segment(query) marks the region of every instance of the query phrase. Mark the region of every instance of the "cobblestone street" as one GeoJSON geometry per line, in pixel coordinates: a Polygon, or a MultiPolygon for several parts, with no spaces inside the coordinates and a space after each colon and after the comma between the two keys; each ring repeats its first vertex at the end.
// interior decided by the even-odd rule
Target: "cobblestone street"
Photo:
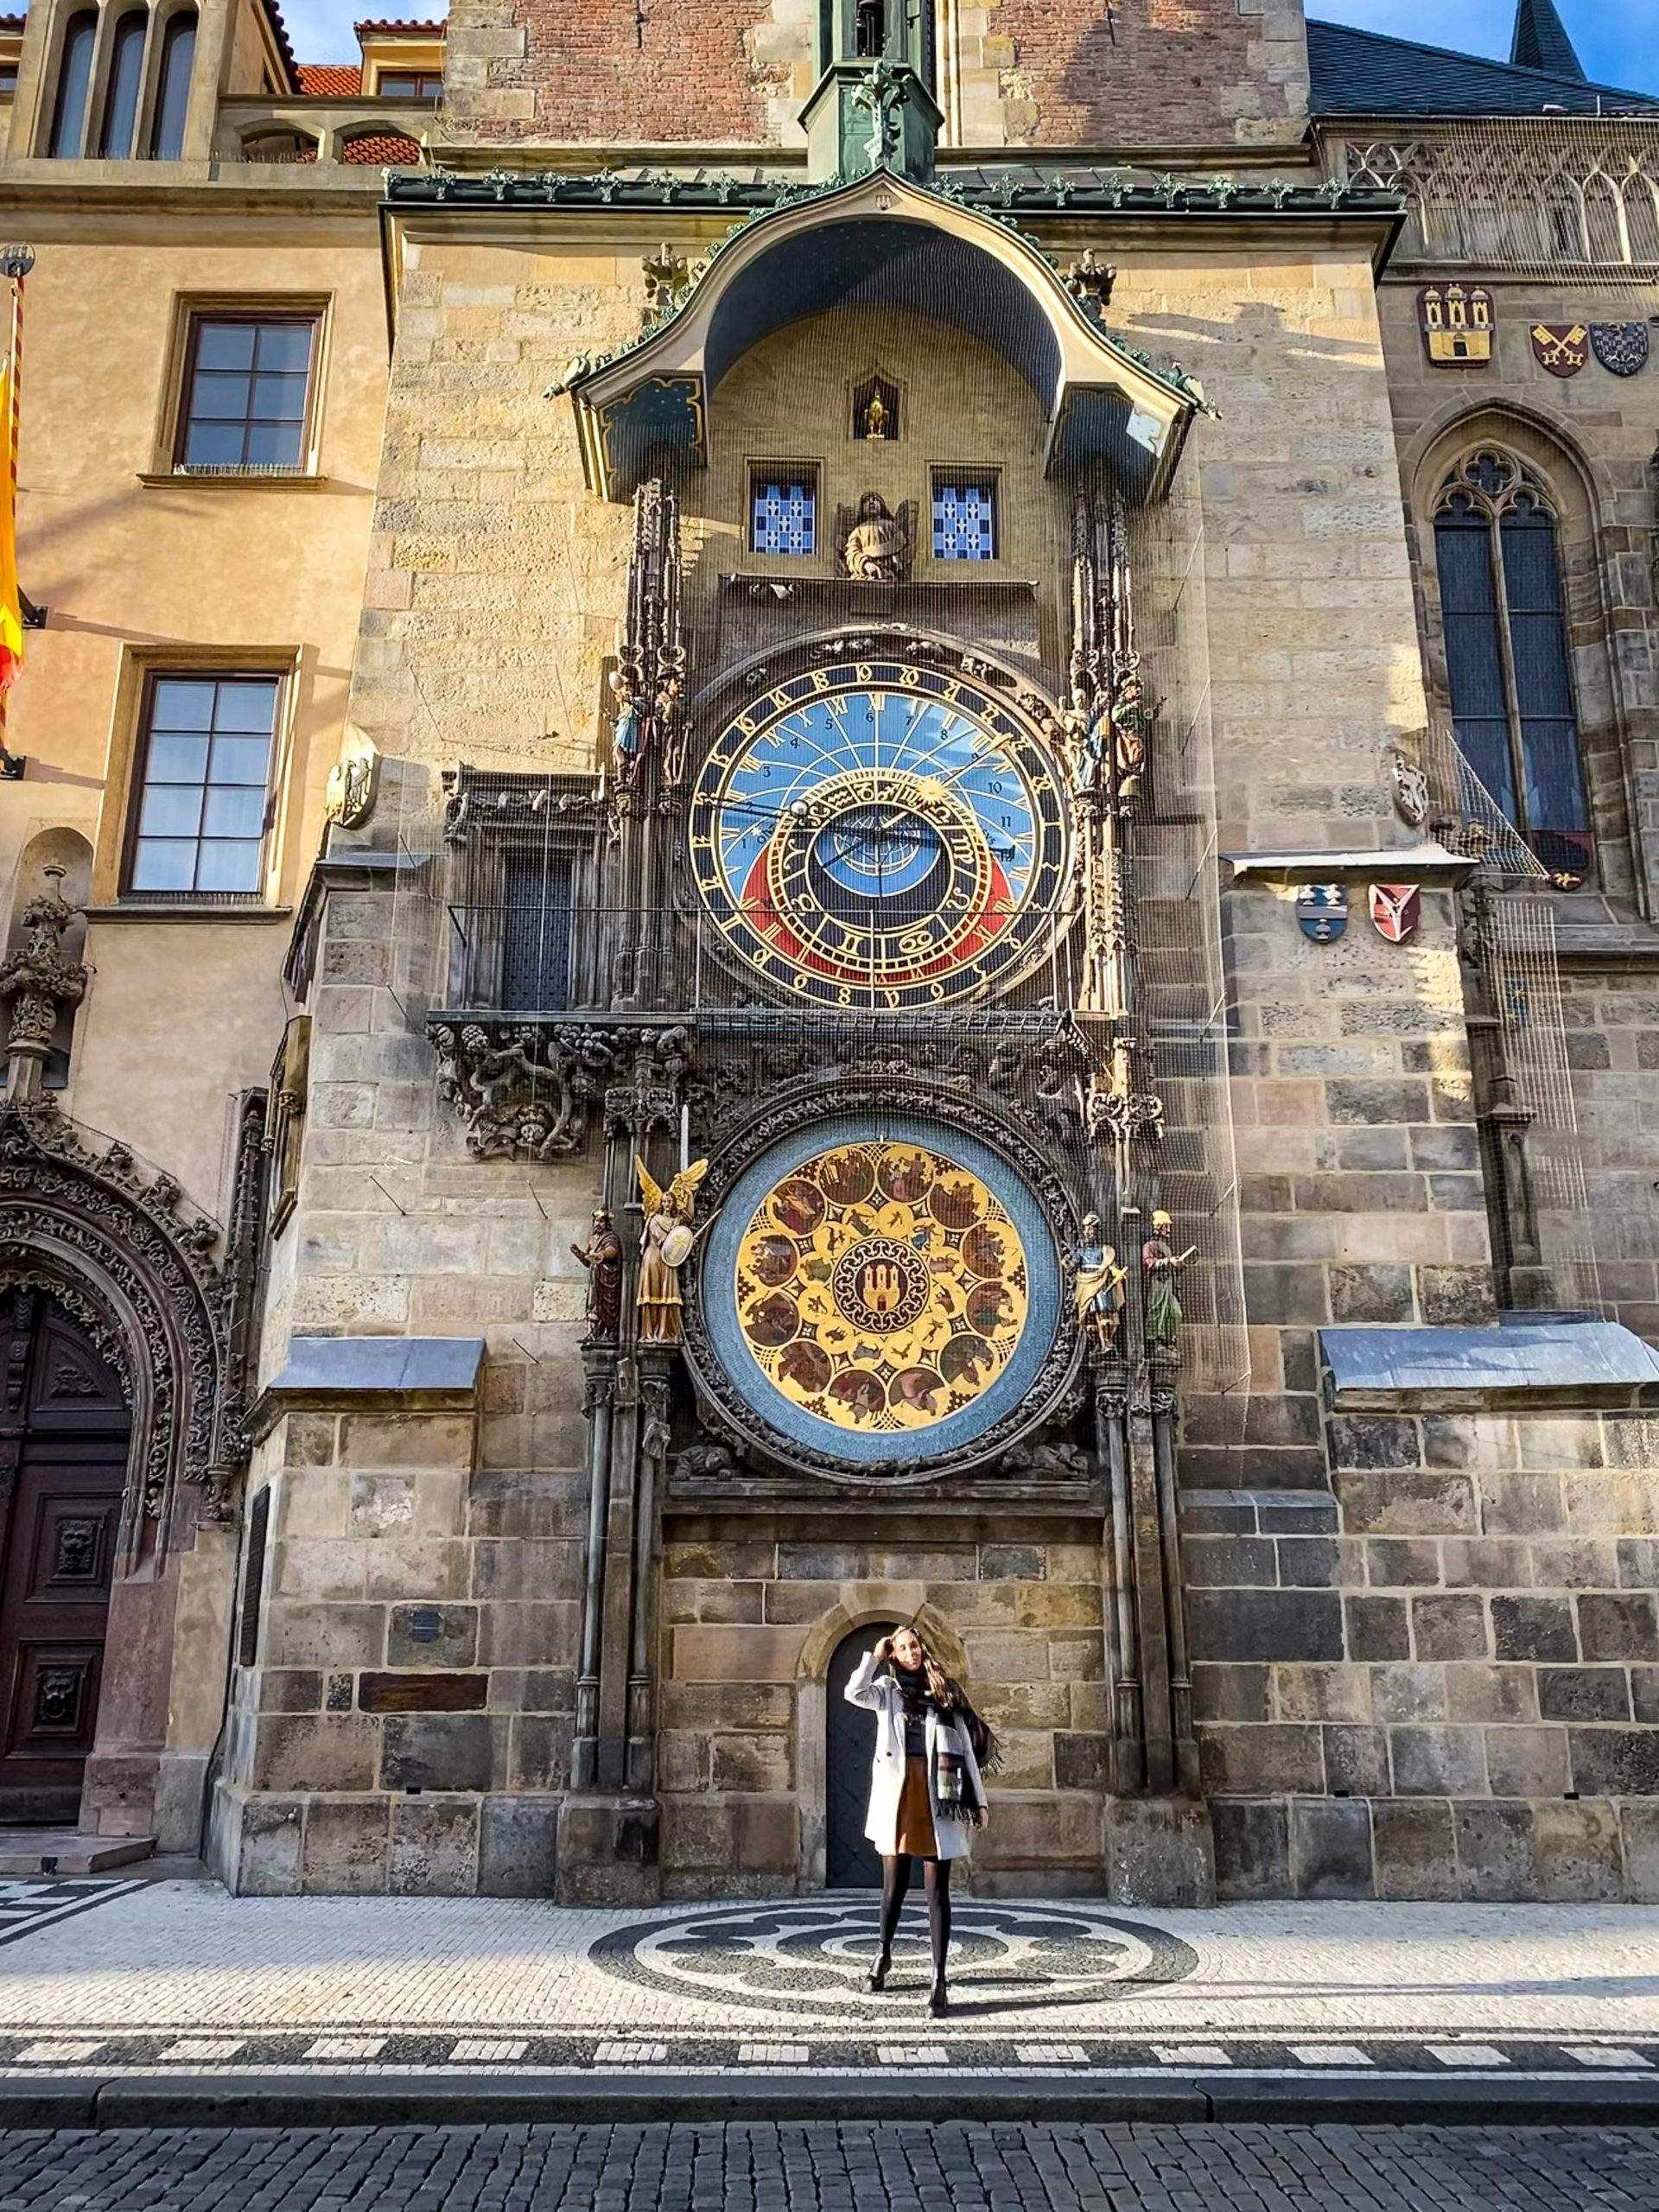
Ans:
{"type": "Polygon", "coordinates": [[[1198,2124],[1183,2126],[760,2123],[671,2126],[510,2126],[413,2129],[136,2131],[100,2135],[16,2133],[0,2139],[0,2212],[1655,2212],[1659,2206],[1659,2132],[1319,2127],[1198,2124]]]}

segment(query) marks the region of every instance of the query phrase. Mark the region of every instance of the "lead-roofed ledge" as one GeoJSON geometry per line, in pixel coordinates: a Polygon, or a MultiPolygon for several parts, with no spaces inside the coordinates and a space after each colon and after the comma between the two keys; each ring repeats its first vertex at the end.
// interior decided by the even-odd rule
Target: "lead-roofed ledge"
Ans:
{"type": "Polygon", "coordinates": [[[258,1395],[249,1421],[256,1439],[264,1437],[284,1414],[297,1410],[338,1409],[344,1404],[395,1399],[404,1410],[472,1410],[486,1348],[482,1338],[357,1336],[292,1338],[285,1367],[258,1395]]]}
{"type": "Polygon", "coordinates": [[[1325,1402],[1331,1411],[1495,1409],[1529,1411],[1563,1407],[1659,1408],[1659,1353],[1626,1327],[1591,1316],[1516,1314],[1491,1327],[1329,1327],[1318,1330],[1325,1402]]]}

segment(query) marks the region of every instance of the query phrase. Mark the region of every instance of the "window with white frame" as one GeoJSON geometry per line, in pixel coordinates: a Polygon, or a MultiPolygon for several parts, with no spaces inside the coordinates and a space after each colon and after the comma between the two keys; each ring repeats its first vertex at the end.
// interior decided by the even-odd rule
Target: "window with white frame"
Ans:
{"type": "Polygon", "coordinates": [[[816,551],[817,472],[798,467],[791,468],[756,468],[752,474],[750,550],[759,553],[809,556],[816,551]]]}

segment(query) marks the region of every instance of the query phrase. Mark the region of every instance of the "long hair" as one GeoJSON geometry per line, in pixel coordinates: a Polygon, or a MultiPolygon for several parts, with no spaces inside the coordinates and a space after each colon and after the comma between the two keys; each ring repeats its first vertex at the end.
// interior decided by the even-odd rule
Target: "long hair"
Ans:
{"type": "Polygon", "coordinates": [[[975,1709],[960,1683],[945,1671],[931,1652],[920,1628],[912,1622],[908,1631],[915,1636],[922,1653],[922,1666],[928,1695],[940,1709],[957,1711],[972,1732],[976,1758],[983,1772],[994,1772],[1000,1764],[1000,1753],[994,1732],[975,1709]]]}

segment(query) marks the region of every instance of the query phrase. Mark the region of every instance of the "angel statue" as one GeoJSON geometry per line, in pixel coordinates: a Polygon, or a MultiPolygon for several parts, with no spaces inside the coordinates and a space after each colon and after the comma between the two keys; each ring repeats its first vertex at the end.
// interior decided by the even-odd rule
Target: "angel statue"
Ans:
{"type": "Polygon", "coordinates": [[[1128,1268],[1117,1263],[1115,1248],[1101,1242],[1099,1217],[1092,1212],[1086,1216],[1082,1225],[1082,1240],[1073,1256],[1075,1300],[1079,1324],[1086,1337],[1103,1351],[1109,1349],[1118,1331],[1123,1299],[1122,1287],[1128,1268]]]}
{"type": "Polygon", "coordinates": [[[880,494],[870,491],[859,500],[855,516],[842,543],[842,561],[847,575],[855,581],[887,584],[903,582],[910,556],[909,541],[902,517],[895,518],[880,494]]]}
{"type": "Polygon", "coordinates": [[[665,1192],[652,1177],[643,1160],[636,1155],[636,1167],[645,1217],[635,1301],[639,1314],[639,1339],[641,1343],[675,1344],[680,1342],[682,1300],[677,1272],[691,1255],[696,1239],[693,1224],[696,1191],[709,1167],[706,1158],[679,1171],[665,1192]]]}

